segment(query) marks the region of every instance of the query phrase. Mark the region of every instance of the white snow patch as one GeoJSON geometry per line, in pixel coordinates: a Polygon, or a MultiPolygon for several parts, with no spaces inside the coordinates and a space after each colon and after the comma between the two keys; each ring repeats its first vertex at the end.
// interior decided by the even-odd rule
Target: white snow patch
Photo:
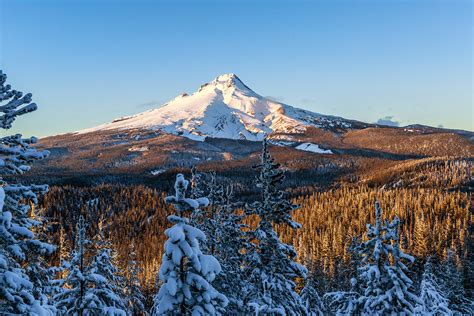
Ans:
{"type": "Polygon", "coordinates": [[[128,151],[133,152],[144,152],[149,150],[148,146],[136,147],[135,146],[130,148],[129,147],[128,151]]]}
{"type": "Polygon", "coordinates": [[[162,168],[160,169],[152,170],[150,173],[155,176],[163,173],[166,172],[166,169],[162,169],[162,168]]]}
{"type": "Polygon", "coordinates": [[[274,145],[282,147],[286,147],[294,145],[295,143],[291,141],[286,141],[280,140],[282,141],[273,140],[269,140],[269,144],[270,142],[273,146],[274,145]]]}
{"type": "Polygon", "coordinates": [[[326,150],[319,147],[319,145],[311,143],[304,143],[295,147],[295,149],[316,153],[325,154],[332,154],[334,153],[330,150],[326,150]]]}

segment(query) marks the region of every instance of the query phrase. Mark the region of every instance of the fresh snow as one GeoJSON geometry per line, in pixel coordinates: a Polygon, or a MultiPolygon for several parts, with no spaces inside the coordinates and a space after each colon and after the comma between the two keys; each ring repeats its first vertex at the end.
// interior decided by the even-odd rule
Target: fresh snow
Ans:
{"type": "Polygon", "coordinates": [[[332,154],[334,153],[330,150],[326,150],[319,147],[319,145],[311,143],[304,143],[295,147],[295,149],[316,153],[325,154],[332,154]]]}
{"type": "Polygon", "coordinates": [[[260,141],[268,134],[273,132],[292,133],[303,133],[309,126],[330,128],[335,127],[347,128],[351,126],[348,122],[338,117],[326,116],[297,108],[267,99],[256,93],[249,88],[234,74],[225,74],[201,86],[198,91],[190,95],[183,94],[157,108],[131,116],[123,117],[112,122],[77,132],[84,133],[105,130],[149,129],[160,130],[170,133],[183,136],[193,140],[202,141],[207,137],[235,139],[245,139],[255,141],[260,141]]]}
{"type": "Polygon", "coordinates": [[[150,173],[154,176],[159,175],[165,172],[167,170],[165,169],[155,169],[157,170],[152,170],[150,173]]]}
{"type": "Polygon", "coordinates": [[[147,146],[137,147],[134,146],[134,147],[129,148],[128,151],[133,152],[144,152],[149,150],[149,148],[147,146]]]}

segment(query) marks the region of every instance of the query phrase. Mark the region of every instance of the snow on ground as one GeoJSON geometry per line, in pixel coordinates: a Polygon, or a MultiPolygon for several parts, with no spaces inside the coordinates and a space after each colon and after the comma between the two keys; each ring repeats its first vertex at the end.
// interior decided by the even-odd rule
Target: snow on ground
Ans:
{"type": "Polygon", "coordinates": [[[303,143],[295,147],[295,149],[316,153],[325,154],[332,154],[334,153],[330,150],[326,150],[319,147],[319,145],[311,143],[303,143]]]}
{"type": "Polygon", "coordinates": [[[294,142],[290,141],[278,140],[280,141],[270,139],[269,142],[270,144],[282,147],[286,147],[291,146],[295,144],[294,142]]]}
{"type": "Polygon", "coordinates": [[[152,170],[150,173],[155,176],[163,173],[167,170],[165,169],[159,168],[161,169],[152,170]]]}
{"type": "Polygon", "coordinates": [[[144,152],[149,150],[149,148],[147,146],[137,147],[134,146],[134,147],[129,148],[128,151],[135,152],[144,152]]]}

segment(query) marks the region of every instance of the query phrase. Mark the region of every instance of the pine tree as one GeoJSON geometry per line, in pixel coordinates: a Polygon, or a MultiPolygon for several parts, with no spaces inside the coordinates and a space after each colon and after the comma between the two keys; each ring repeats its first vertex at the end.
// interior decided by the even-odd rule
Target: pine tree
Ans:
{"type": "Polygon", "coordinates": [[[312,284],[312,281],[309,279],[307,279],[304,287],[301,292],[301,299],[304,304],[306,309],[307,315],[314,316],[323,316],[325,311],[325,307],[323,302],[319,294],[312,284]]]}
{"type": "MultiPolygon", "coordinates": [[[[210,253],[211,255],[215,255],[217,244],[218,246],[218,231],[220,228],[219,218],[221,209],[225,201],[224,198],[224,189],[222,185],[218,184],[215,172],[211,171],[209,175],[209,180],[207,183],[209,206],[196,209],[193,213],[194,214],[193,219],[191,222],[193,226],[201,230],[205,234],[206,238],[205,242],[200,243],[201,250],[210,253]]],[[[202,193],[199,183],[202,181],[203,177],[201,174],[198,174],[195,167],[192,168],[192,176],[194,180],[193,196],[197,196],[197,194],[202,193]]]]}
{"type": "MultiPolygon", "coordinates": [[[[60,268],[54,266],[50,266],[48,261],[51,257],[52,251],[41,252],[31,252],[25,271],[33,285],[33,295],[43,306],[47,306],[53,313],[55,309],[52,303],[52,297],[61,290],[55,279],[57,274],[60,270],[60,268]]],[[[49,238],[51,235],[49,221],[47,221],[44,213],[45,209],[38,209],[33,205],[31,208],[31,212],[30,217],[33,221],[32,231],[34,232],[36,238],[49,242],[49,238]]]]}
{"type": "Polygon", "coordinates": [[[351,280],[351,291],[339,291],[326,293],[324,296],[324,300],[327,302],[326,305],[334,314],[339,315],[357,315],[361,314],[360,293],[357,292],[357,281],[354,277],[351,280]]]}
{"type": "MultiPolygon", "coordinates": [[[[49,153],[45,151],[39,151],[29,146],[37,142],[36,137],[24,138],[20,134],[0,138],[0,235],[0,310],[5,313],[30,314],[46,314],[54,312],[45,300],[43,293],[36,291],[24,268],[29,265],[36,266],[30,269],[36,269],[41,261],[40,256],[49,255],[55,250],[54,246],[42,241],[38,240],[32,230],[36,223],[29,215],[31,208],[29,203],[37,204],[37,195],[45,193],[49,188],[45,185],[25,185],[9,183],[4,180],[5,176],[23,174],[29,170],[32,163],[47,157],[49,153]]],[[[17,117],[36,110],[38,106],[32,102],[32,95],[13,90],[6,82],[7,77],[0,69],[0,128],[9,129],[17,117]]]]}
{"type": "Polygon", "coordinates": [[[424,315],[451,315],[452,313],[448,306],[449,303],[442,293],[441,287],[437,278],[434,273],[433,268],[433,263],[430,257],[426,262],[424,266],[424,270],[421,283],[420,290],[420,294],[421,304],[417,309],[417,313],[424,315]]]}
{"type": "Polygon", "coordinates": [[[124,282],[118,274],[118,270],[112,262],[115,256],[115,252],[112,250],[110,242],[104,237],[103,226],[103,222],[101,219],[98,226],[99,231],[97,235],[97,241],[96,243],[97,251],[91,264],[89,269],[89,281],[94,284],[89,288],[89,292],[100,300],[100,305],[96,306],[102,315],[125,315],[127,310],[126,305],[121,288],[124,282]]]}
{"type": "Polygon", "coordinates": [[[425,258],[428,256],[433,254],[433,242],[431,239],[431,234],[432,228],[425,219],[423,212],[420,217],[415,221],[414,240],[415,246],[413,249],[413,253],[419,258],[425,258]]]}
{"type": "Polygon", "coordinates": [[[196,199],[201,197],[204,196],[204,191],[202,190],[203,180],[203,176],[199,171],[195,165],[191,167],[190,193],[189,195],[192,199],[196,199]]]}
{"type": "Polygon", "coordinates": [[[376,215],[376,225],[367,224],[367,236],[369,240],[361,244],[360,251],[362,258],[362,265],[360,278],[365,283],[364,292],[359,301],[363,306],[362,312],[366,314],[376,315],[398,313],[412,314],[415,310],[415,304],[420,302],[418,297],[410,291],[413,283],[407,275],[409,271],[407,267],[401,260],[406,260],[413,263],[415,258],[402,252],[399,247],[399,238],[398,229],[400,222],[397,217],[391,222],[386,221],[382,224],[382,211],[378,202],[375,203],[376,215]]]}
{"type": "Polygon", "coordinates": [[[129,254],[129,259],[127,263],[127,277],[125,291],[126,296],[127,300],[127,307],[130,313],[134,315],[146,314],[144,304],[145,299],[141,291],[140,282],[138,275],[140,269],[136,261],[136,256],[134,244],[132,241],[131,248],[129,254]]]}
{"type": "Polygon", "coordinates": [[[222,185],[217,184],[215,174],[212,174],[211,180],[209,183],[210,193],[208,197],[211,203],[210,207],[212,211],[211,221],[209,227],[211,227],[210,234],[207,238],[212,238],[213,242],[210,245],[211,252],[217,259],[221,265],[223,271],[216,278],[214,282],[216,289],[225,295],[229,300],[229,304],[227,307],[227,313],[232,314],[244,313],[246,311],[243,297],[247,295],[246,291],[249,285],[243,276],[242,265],[243,267],[245,257],[243,253],[249,249],[249,242],[244,230],[249,227],[242,223],[244,215],[236,213],[236,204],[231,201],[233,194],[232,186],[225,189],[222,185]]]}
{"type": "MultiPolygon", "coordinates": [[[[189,182],[190,189],[189,194],[190,199],[196,199],[205,196],[204,190],[202,189],[205,175],[201,174],[195,165],[191,167],[191,178],[189,182]]],[[[204,232],[207,227],[207,220],[208,213],[202,208],[198,208],[190,212],[189,217],[191,226],[195,227],[204,232]]],[[[208,251],[208,245],[206,244],[210,241],[206,239],[206,241],[200,243],[200,246],[203,251],[208,251]]]]}
{"type": "Polygon", "coordinates": [[[86,260],[86,247],[90,245],[90,240],[86,238],[86,224],[83,216],[81,215],[77,224],[76,237],[76,246],[72,254],[70,262],[66,263],[68,270],[67,275],[63,282],[65,286],[64,290],[57,294],[54,298],[58,312],[62,315],[71,315],[78,316],[89,315],[95,311],[100,304],[99,298],[88,292],[88,282],[90,278],[89,273],[89,269],[86,260]]]}
{"type": "Polygon", "coordinates": [[[299,228],[300,224],[292,221],[291,214],[297,207],[284,197],[283,192],[278,189],[284,178],[283,172],[268,151],[267,142],[265,138],[261,158],[261,162],[256,168],[260,170],[256,183],[261,192],[261,200],[246,206],[246,214],[251,215],[257,215],[260,221],[252,236],[255,240],[255,250],[248,255],[247,272],[253,287],[249,305],[257,312],[261,314],[301,315],[305,313],[306,309],[300,297],[295,290],[296,286],[295,282],[297,278],[305,278],[307,271],[303,266],[295,262],[296,252],[292,246],[281,242],[272,225],[286,225],[293,229],[299,228]]]}
{"type": "Polygon", "coordinates": [[[203,255],[198,244],[206,239],[203,232],[189,224],[189,220],[184,216],[186,212],[196,211],[200,207],[206,207],[209,203],[208,198],[186,198],[186,191],[189,183],[182,174],[177,174],[175,186],[175,195],[166,197],[164,202],[174,204],[177,215],[172,215],[167,218],[174,226],[164,231],[168,239],[165,244],[165,251],[159,273],[159,277],[163,284],[154,299],[155,304],[152,313],[156,315],[218,315],[222,313],[228,302],[227,298],[215,290],[211,283],[222,270],[218,262],[212,255],[203,255]]]}
{"type": "Polygon", "coordinates": [[[441,286],[442,290],[449,302],[449,309],[456,312],[468,315],[473,313],[473,309],[472,304],[466,297],[465,288],[464,290],[462,275],[460,271],[456,262],[456,255],[453,250],[449,249],[447,252],[446,258],[444,264],[444,268],[442,272],[442,276],[443,282],[441,286]]]}

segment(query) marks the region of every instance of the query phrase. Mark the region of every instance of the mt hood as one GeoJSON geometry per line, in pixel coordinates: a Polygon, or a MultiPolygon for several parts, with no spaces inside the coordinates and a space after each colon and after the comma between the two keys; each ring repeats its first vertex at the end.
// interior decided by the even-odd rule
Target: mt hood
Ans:
{"type": "Polygon", "coordinates": [[[309,126],[327,129],[346,129],[351,127],[352,122],[338,117],[322,115],[270,100],[256,93],[247,86],[234,74],[224,74],[210,82],[202,85],[196,92],[190,95],[183,94],[157,108],[134,115],[117,119],[112,122],[78,132],[83,133],[105,130],[147,129],[158,130],[187,137],[196,140],[203,140],[207,137],[235,139],[262,140],[266,134],[276,133],[303,133],[309,126]]]}

